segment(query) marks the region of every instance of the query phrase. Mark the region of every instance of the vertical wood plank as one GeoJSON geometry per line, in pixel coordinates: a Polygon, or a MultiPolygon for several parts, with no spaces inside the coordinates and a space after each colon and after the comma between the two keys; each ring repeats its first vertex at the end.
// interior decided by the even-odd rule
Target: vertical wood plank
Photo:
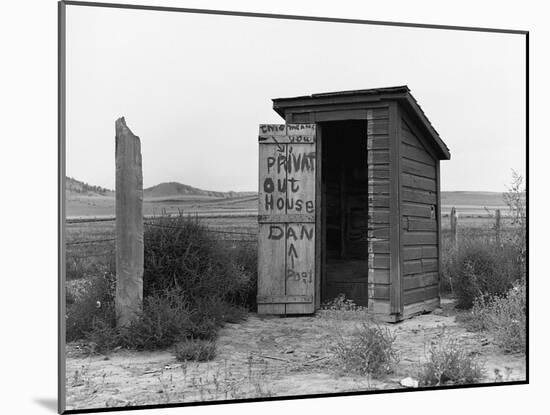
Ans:
{"type": "MultiPolygon", "coordinates": [[[[286,251],[286,295],[315,295],[315,247],[316,243],[315,234],[315,222],[307,223],[287,224],[286,251]]],[[[316,180],[318,167],[316,163],[317,156],[315,144],[288,144],[287,195],[287,214],[312,214],[316,215],[316,180]]],[[[286,304],[286,314],[306,314],[314,312],[314,303],[309,304],[286,304]]]]}
{"type": "Polygon", "coordinates": [[[142,307],[144,250],[143,237],[143,187],[141,150],[140,139],[131,132],[122,116],[115,122],[116,136],[116,197],[115,201],[116,221],[116,293],[115,304],[117,323],[120,327],[128,325],[135,320],[142,307]]]}
{"type": "MultiPolygon", "coordinates": [[[[257,293],[258,297],[277,296],[285,296],[286,270],[286,223],[260,223],[258,231],[258,286],[257,293]]],[[[277,201],[286,199],[286,190],[279,186],[282,181],[286,181],[286,168],[283,162],[287,154],[287,144],[259,144],[259,204],[258,211],[259,215],[286,214],[286,205],[277,205],[277,201]]],[[[272,304],[264,303],[258,305],[258,314],[276,314],[281,315],[285,314],[285,303],[272,304]]]]}
{"type": "Polygon", "coordinates": [[[288,165],[287,176],[286,197],[288,200],[286,214],[304,214],[313,215],[317,212],[315,208],[316,170],[317,170],[315,144],[288,144],[287,149],[288,165]]]}
{"type": "MultiPolygon", "coordinates": [[[[458,220],[457,213],[455,207],[452,207],[450,215],[451,238],[451,240],[452,244],[455,249],[458,247],[458,241],[457,224],[458,220]]],[[[440,193],[438,190],[438,194],[440,193]]]]}
{"type": "Polygon", "coordinates": [[[500,246],[501,240],[501,213],[500,209],[496,209],[495,214],[495,234],[496,242],[497,246],[500,246]]]}
{"type": "Polygon", "coordinates": [[[286,206],[284,202],[286,197],[286,173],[284,164],[287,156],[287,144],[260,144],[259,147],[259,182],[258,215],[286,214],[286,206]]]}
{"type": "Polygon", "coordinates": [[[341,170],[340,173],[340,213],[341,211],[340,220],[340,258],[346,258],[347,254],[346,237],[346,217],[347,219],[346,210],[346,198],[347,194],[345,170],[341,170]]]}
{"type": "MultiPolygon", "coordinates": [[[[286,254],[285,249],[285,239],[286,225],[283,223],[260,223],[258,238],[259,242],[258,247],[258,296],[285,295],[285,258],[286,254]]],[[[258,304],[258,314],[285,314],[285,304],[258,304]]]]}
{"type": "MultiPolygon", "coordinates": [[[[285,295],[289,296],[300,295],[304,295],[313,296],[315,291],[315,223],[287,223],[286,258],[286,278],[285,295]]],[[[292,304],[286,303],[286,314],[309,314],[314,312],[314,302],[310,303],[292,304]]]]}
{"type": "Polygon", "coordinates": [[[323,269],[324,241],[326,233],[324,230],[323,219],[324,212],[323,203],[322,163],[322,126],[317,123],[316,150],[316,184],[315,221],[316,225],[315,240],[315,309],[320,309],[321,293],[321,280],[325,277],[322,275],[323,269]]]}
{"type": "Polygon", "coordinates": [[[390,309],[392,314],[401,314],[403,310],[401,280],[401,245],[400,236],[401,232],[400,219],[400,195],[401,191],[400,178],[401,174],[400,145],[401,138],[400,131],[400,112],[397,102],[391,102],[389,109],[390,118],[389,121],[389,141],[390,173],[390,279],[390,309]]]}

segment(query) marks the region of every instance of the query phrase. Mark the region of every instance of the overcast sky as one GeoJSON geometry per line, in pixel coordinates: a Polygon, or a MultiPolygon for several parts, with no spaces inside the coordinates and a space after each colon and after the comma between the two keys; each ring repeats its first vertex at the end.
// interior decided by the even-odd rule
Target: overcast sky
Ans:
{"type": "Polygon", "coordinates": [[[525,175],[525,36],[517,35],[254,18],[69,6],[67,12],[67,175],[103,187],[114,188],[114,121],[124,115],[128,125],[142,141],[144,188],[166,181],[177,181],[208,190],[257,190],[258,149],[257,138],[259,123],[284,123],[272,109],[271,99],[333,91],[407,85],[450,150],[452,159],[441,163],[442,190],[471,190],[504,191],[511,178],[511,168],[525,175]]]}

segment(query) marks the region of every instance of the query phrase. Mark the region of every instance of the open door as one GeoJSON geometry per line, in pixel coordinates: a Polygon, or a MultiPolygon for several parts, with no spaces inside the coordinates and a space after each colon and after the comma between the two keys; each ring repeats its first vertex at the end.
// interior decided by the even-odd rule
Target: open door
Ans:
{"type": "Polygon", "coordinates": [[[359,306],[367,307],[369,294],[369,260],[368,251],[369,229],[368,194],[369,194],[367,144],[367,120],[344,120],[340,121],[322,123],[323,145],[321,168],[323,219],[320,231],[323,241],[323,253],[321,302],[329,301],[342,294],[359,306]]]}
{"type": "Polygon", "coordinates": [[[284,124],[282,125],[260,125],[259,136],[259,205],[258,220],[259,224],[258,257],[258,314],[310,314],[315,312],[315,289],[318,276],[316,265],[316,124],[284,124]]]}

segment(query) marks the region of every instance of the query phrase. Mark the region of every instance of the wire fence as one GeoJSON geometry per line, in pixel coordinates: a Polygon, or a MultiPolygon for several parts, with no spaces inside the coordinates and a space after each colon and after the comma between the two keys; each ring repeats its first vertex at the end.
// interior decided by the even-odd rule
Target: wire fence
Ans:
{"type": "MultiPolygon", "coordinates": [[[[220,239],[220,241],[238,243],[253,243],[257,241],[257,233],[253,232],[248,232],[224,230],[216,229],[207,227],[202,230],[210,233],[214,233],[224,235],[234,235],[248,237],[246,238],[226,238],[220,239]]],[[[67,246],[104,243],[108,242],[112,242],[117,239],[113,237],[111,238],[94,239],[71,241],[66,243],[67,246]]],[[[185,229],[184,227],[175,225],[168,225],[150,222],[144,222],[144,226],[148,226],[160,228],[175,229],[185,229]]],[[[107,221],[112,221],[116,220],[112,218],[100,219],[95,218],[88,220],[75,220],[70,224],[77,223],[87,223],[107,221]]],[[[111,252],[106,252],[102,254],[90,254],[85,256],[100,256],[109,254],[111,252]]]]}

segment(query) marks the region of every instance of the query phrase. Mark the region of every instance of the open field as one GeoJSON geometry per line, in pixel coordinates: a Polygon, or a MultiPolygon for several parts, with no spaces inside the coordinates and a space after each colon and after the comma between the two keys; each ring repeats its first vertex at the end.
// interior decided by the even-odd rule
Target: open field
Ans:
{"type": "MultiPolygon", "coordinates": [[[[149,216],[159,215],[164,212],[174,214],[182,211],[186,213],[214,215],[232,215],[255,214],[257,210],[257,196],[242,196],[231,198],[221,198],[212,196],[192,195],[180,195],[176,196],[158,197],[145,198],[143,207],[144,211],[144,215],[149,216]]],[[[106,196],[70,195],[67,199],[66,206],[67,218],[85,217],[112,217],[115,213],[115,198],[112,196],[106,196]]]]}
{"type": "Polygon", "coordinates": [[[439,313],[426,314],[394,325],[385,324],[397,337],[396,344],[400,359],[392,373],[374,378],[343,373],[335,361],[331,350],[336,326],[345,333],[350,333],[358,322],[366,317],[356,312],[343,312],[321,311],[314,317],[269,318],[251,314],[245,322],[227,325],[220,331],[217,343],[217,355],[213,361],[200,363],[194,362],[181,363],[176,360],[171,350],[147,352],[118,351],[108,355],[88,355],[83,352],[82,346],[76,343],[69,344],[67,355],[67,408],[73,409],[235,399],[402,388],[400,381],[409,376],[416,377],[420,364],[427,359],[427,351],[431,343],[440,341],[444,335],[459,340],[470,356],[475,356],[486,365],[482,382],[525,380],[525,360],[523,355],[504,355],[486,338],[478,333],[469,332],[456,318],[458,314],[452,300],[443,300],[439,313]]]}
{"type": "MultiPolygon", "coordinates": [[[[144,196],[144,215],[149,216],[158,215],[164,212],[172,214],[180,212],[202,215],[233,215],[237,216],[244,215],[255,215],[257,211],[258,197],[254,194],[232,197],[221,197],[209,195],[200,195],[187,194],[183,195],[144,196]]],[[[505,216],[508,212],[501,193],[491,192],[442,192],[441,199],[442,206],[441,210],[443,216],[448,215],[452,207],[456,208],[460,216],[469,217],[486,217],[489,213],[494,213],[495,209],[500,209],[505,216]]],[[[67,196],[66,208],[67,212],[67,218],[90,217],[113,217],[115,210],[115,199],[113,193],[109,193],[105,196],[96,194],[89,195],[70,192],[67,196]]]]}

